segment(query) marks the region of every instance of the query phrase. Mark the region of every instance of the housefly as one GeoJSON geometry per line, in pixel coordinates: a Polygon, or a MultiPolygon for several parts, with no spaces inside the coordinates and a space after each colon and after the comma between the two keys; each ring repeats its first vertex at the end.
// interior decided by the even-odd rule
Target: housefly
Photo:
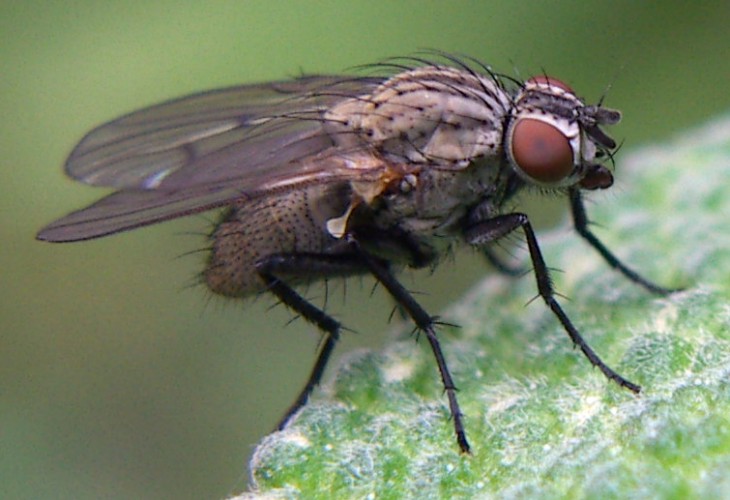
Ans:
{"type": "Polygon", "coordinates": [[[64,168],[70,177],[88,184],[113,188],[117,191],[48,225],[37,234],[40,241],[61,242],[88,240],[216,208],[223,208],[221,219],[210,235],[211,248],[203,279],[213,293],[242,298],[268,292],[320,330],[324,336],[312,371],[300,394],[279,423],[281,430],[307,401],[320,379],[340,335],[341,323],[298,293],[296,286],[337,277],[372,275],[390,294],[429,342],[444,386],[460,451],[470,451],[454,385],[435,331],[436,321],[395,278],[398,269],[431,266],[460,243],[477,247],[494,262],[489,245],[519,228],[524,232],[540,296],[590,362],[617,384],[638,394],[640,387],[615,372],[589,347],[557,301],[548,270],[528,216],[504,207],[520,190],[531,186],[567,194],[577,232],[615,269],[648,291],[664,295],[672,291],[649,282],[619,261],[590,231],[582,197],[583,191],[610,188],[614,179],[604,160],[612,160],[617,144],[600,128],[620,121],[620,112],[597,105],[587,105],[566,83],[543,74],[519,82],[478,63],[445,55],[440,62],[417,58],[397,59],[375,66],[387,76],[307,76],[289,81],[240,86],[191,95],[137,111],[96,128],[86,135],[71,153],[64,168]]]}

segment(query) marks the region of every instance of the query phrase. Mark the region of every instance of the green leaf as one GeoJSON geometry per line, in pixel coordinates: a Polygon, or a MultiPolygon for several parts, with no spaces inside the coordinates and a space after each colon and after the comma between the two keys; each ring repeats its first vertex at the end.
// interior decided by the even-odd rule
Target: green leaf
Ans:
{"type": "Polygon", "coordinates": [[[613,368],[644,388],[638,397],[604,378],[571,344],[558,322],[539,300],[526,304],[537,293],[531,273],[516,281],[491,275],[443,315],[445,320],[459,324],[461,328],[440,327],[443,349],[457,384],[473,455],[460,455],[435,362],[426,342],[401,337],[381,352],[358,352],[347,357],[331,380],[286,430],[269,435],[259,446],[251,464],[252,490],[242,497],[295,498],[460,498],[488,497],[591,498],[730,498],[730,121],[730,117],[686,133],[672,143],[648,147],[619,160],[616,185],[605,194],[595,193],[587,206],[599,237],[627,263],[655,281],[670,286],[686,286],[686,290],[667,297],[652,296],[609,269],[597,254],[571,231],[569,224],[539,238],[549,267],[564,270],[553,274],[564,308],[594,350],[613,368]]]}

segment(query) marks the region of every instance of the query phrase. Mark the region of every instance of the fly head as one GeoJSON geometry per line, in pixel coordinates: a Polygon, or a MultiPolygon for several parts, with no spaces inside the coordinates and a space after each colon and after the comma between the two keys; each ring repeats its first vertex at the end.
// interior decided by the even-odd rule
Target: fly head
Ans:
{"type": "Polygon", "coordinates": [[[527,80],[516,95],[505,136],[505,151],[514,171],[527,183],[546,188],[561,188],[577,186],[583,189],[605,189],[613,184],[612,174],[606,167],[595,161],[598,157],[611,156],[617,144],[600,129],[600,125],[613,125],[620,121],[621,116],[618,111],[595,105],[586,105],[566,83],[552,77],[538,76],[527,80]]]}

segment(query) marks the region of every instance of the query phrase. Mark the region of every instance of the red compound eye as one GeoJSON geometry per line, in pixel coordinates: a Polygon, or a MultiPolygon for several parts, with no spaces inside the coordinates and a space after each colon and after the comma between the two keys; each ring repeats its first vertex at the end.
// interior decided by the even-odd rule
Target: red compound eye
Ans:
{"type": "Polygon", "coordinates": [[[573,172],[573,151],[568,139],[562,132],[552,125],[535,119],[523,118],[516,123],[512,132],[511,145],[511,151],[512,157],[519,168],[529,177],[541,183],[552,184],[562,181],[573,172]]]}
{"type": "Polygon", "coordinates": [[[552,87],[556,87],[561,89],[567,92],[574,93],[571,87],[560,80],[548,76],[542,75],[533,77],[527,80],[527,83],[544,84],[552,87]]]}

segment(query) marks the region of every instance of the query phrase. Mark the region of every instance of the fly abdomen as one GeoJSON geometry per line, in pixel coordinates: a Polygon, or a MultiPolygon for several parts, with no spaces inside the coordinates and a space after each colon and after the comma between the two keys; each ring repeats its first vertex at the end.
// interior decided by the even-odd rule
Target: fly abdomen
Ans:
{"type": "MultiPolygon", "coordinates": [[[[227,296],[242,297],[265,291],[266,287],[257,270],[257,263],[272,255],[309,254],[324,254],[337,240],[326,231],[326,221],[343,213],[347,202],[347,190],[340,185],[315,186],[235,203],[226,213],[211,235],[212,246],[208,264],[204,273],[205,284],[215,293],[227,296]]],[[[309,279],[299,275],[293,284],[319,279],[323,276],[314,275],[309,279]]]]}

